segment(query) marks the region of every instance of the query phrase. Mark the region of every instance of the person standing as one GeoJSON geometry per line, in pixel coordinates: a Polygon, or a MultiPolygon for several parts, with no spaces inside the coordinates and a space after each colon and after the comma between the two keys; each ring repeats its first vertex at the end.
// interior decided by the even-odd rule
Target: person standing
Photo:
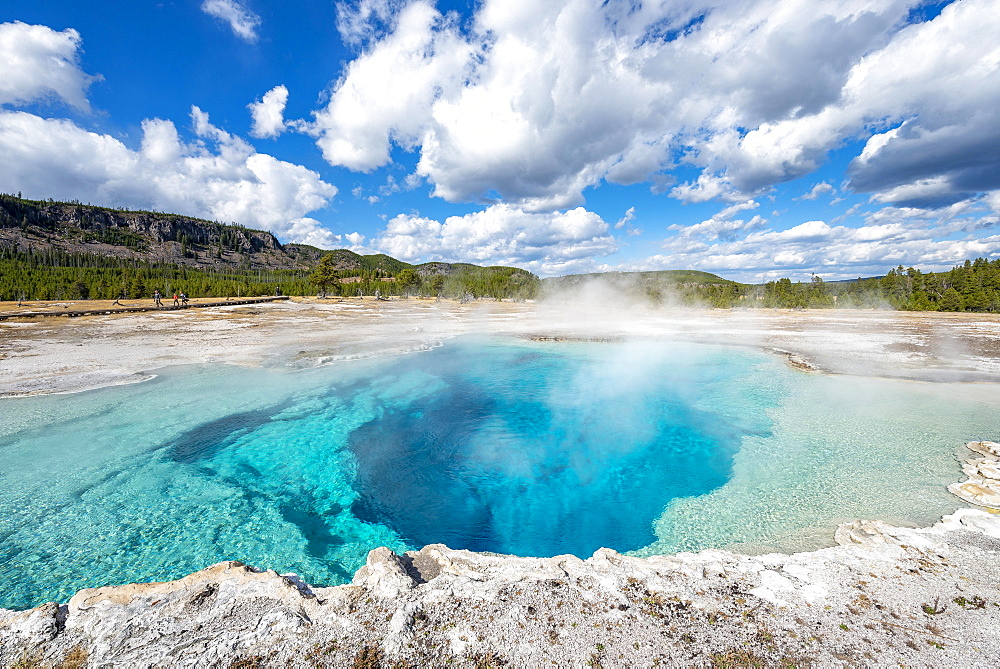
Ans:
{"type": "Polygon", "coordinates": [[[154,293],[154,305],[158,307],[162,307],[161,294],[159,290],[157,289],[154,293]]]}
{"type": "Polygon", "coordinates": [[[173,306],[177,308],[180,304],[179,298],[177,293],[173,293],[173,306]]]}

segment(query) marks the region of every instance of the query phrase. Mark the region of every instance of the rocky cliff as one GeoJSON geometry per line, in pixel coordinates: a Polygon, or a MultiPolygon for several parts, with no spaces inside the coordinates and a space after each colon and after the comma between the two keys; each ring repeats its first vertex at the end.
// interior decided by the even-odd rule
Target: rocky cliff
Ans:
{"type": "Polygon", "coordinates": [[[312,270],[327,253],[333,256],[333,269],[346,272],[369,272],[375,275],[394,276],[404,269],[413,267],[421,277],[437,275],[449,276],[481,268],[471,264],[434,262],[415,266],[383,254],[362,255],[346,249],[325,250],[307,245],[291,243],[283,245],[269,232],[249,229],[237,224],[226,224],[169,213],[123,210],[76,203],[25,200],[14,196],[0,194],[0,250],[30,251],[39,255],[51,251],[132,259],[153,263],[168,263],[197,268],[222,268],[312,270]]]}
{"type": "Polygon", "coordinates": [[[194,267],[217,267],[229,265],[252,268],[287,269],[303,269],[312,265],[321,252],[311,247],[299,247],[289,253],[270,232],[253,230],[234,224],[226,224],[173,214],[113,209],[75,203],[32,201],[3,195],[0,199],[0,245],[8,245],[20,250],[44,251],[54,249],[68,253],[81,253],[137,259],[152,262],[167,262],[194,267]]]}

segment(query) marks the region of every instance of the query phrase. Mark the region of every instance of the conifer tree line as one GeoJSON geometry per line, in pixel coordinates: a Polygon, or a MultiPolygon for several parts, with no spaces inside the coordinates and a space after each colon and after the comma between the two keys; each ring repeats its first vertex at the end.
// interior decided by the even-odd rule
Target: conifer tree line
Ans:
{"type": "Polygon", "coordinates": [[[381,269],[331,270],[329,262],[320,262],[315,271],[226,268],[196,268],[167,263],[154,263],[93,254],[69,253],[50,248],[43,251],[19,250],[3,245],[0,249],[0,301],[30,300],[147,299],[157,290],[166,295],[183,292],[192,297],[239,297],[275,295],[306,296],[321,293],[331,296],[399,296],[403,295],[460,299],[531,299],[537,294],[538,278],[526,271],[507,267],[458,266],[449,274],[423,277],[411,267],[405,266],[394,275],[381,269]]]}
{"type": "MultiPolygon", "coordinates": [[[[847,282],[824,282],[818,277],[807,283],[792,283],[788,278],[766,284],[762,301],[765,306],[816,308],[889,308],[909,311],[1000,312],[1000,259],[977,258],[963,263],[945,272],[923,272],[912,267],[905,268],[901,265],[889,271],[886,276],[847,282]]],[[[746,295],[757,297],[751,289],[746,295]]]]}
{"type": "Polygon", "coordinates": [[[41,251],[18,251],[8,247],[0,247],[0,300],[146,299],[157,290],[164,294],[184,292],[192,297],[232,297],[311,294],[312,289],[305,271],[293,270],[200,269],[165,263],[153,263],[92,254],[68,253],[53,249],[41,251]]]}
{"type": "Polygon", "coordinates": [[[689,306],[710,306],[720,308],[882,308],[911,311],[1000,312],[1000,259],[980,258],[966,261],[950,270],[941,272],[923,272],[912,267],[899,266],[890,270],[885,276],[841,282],[826,282],[816,275],[808,282],[794,283],[787,277],[760,285],[741,284],[725,280],[690,282],[648,280],[636,282],[624,287],[619,283],[620,290],[655,304],[676,303],[689,306]]]}
{"type": "Polygon", "coordinates": [[[192,297],[241,297],[275,295],[378,296],[415,296],[460,299],[532,299],[541,295],[570,296],[587,281],[601,280],[612,292],[654,303],[731,308],[891,308],[900,310],[1000,312],[1000,259],[976,258],[943,272],[927,272],[900,265],[883,276],[847,282],[825,282],[815,275],[810,282],[793,283],[788,277],[760,285],[741,284],[695,270],[585,275],[539,280],[534,274],[514,267],[483,267],[467,264],[426,263],[414,266],[383,254],[361,255],[343,249],[326,252],[311,247],[291,244],[283,248],[272,236],[234,224],[225,224],[158,212],[135,212],[79,204],[26,200],[14,195],[0,194],[0,229],[7,229],[6,237],[0,236],[0,300],[147,299],[157,290],[166,295],[183,292],[192,297]],[[185,224],[174,227],[181,260],[208,255],[220,261],[208,267],[143,260],[152,240],[126,226],[95,224],[108,218],[108,212],[148,215],[185,224]],[[247,249],[262,238],[297,269],[252,268],[247,249]],[[59,250],[50,240],[98,242],[131,250],[131,258],[59,250]],[[17,231],[50,242],[48,247],[24,248],[16,242],[17,231]]]}

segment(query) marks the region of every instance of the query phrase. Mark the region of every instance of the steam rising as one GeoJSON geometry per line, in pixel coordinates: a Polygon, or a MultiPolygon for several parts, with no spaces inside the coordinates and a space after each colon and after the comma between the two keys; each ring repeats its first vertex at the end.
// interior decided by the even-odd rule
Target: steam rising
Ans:
{"type": "MultiPolygon", "coordinates": [[[[105,581],[161,580],[185,574],[208,562],[235,557],[299,574],[313,583],[342,583],[376,544],[399,550],[471,534],[467,547],[534,554],[593,550],[595,543],[645,554],[723,546],[753,552],[812,548],[829,543],[835,523],[857,517],[923,524],[959,506],[944,488],[961,477],[956,454],[966,441],[994,438],[1000,402],[1000,338],[995,317],[850,311],[710,310],[616,299],[597,285],[540,304],[331,301],[278,305],[250,314],[235,308],[212,320],[142,317],[67,324],[62,338],[12,360],[20,377],[44,378],[61,364],[70,378],[78,366],[102,379],[181,361],[235,361],[247,367],[208,365],[162,370],[154,382],[97,392],[7,401],[0,429],[0,521],[10,559],[0,560],[0,579],[11,585],[1,606],[26,606],[105,581]],[[834,375],[795,370],[768,349],[786,350],[834,375]]],[[[19,346],[32,346],[32,328],[2,330],[19,346]]]]}

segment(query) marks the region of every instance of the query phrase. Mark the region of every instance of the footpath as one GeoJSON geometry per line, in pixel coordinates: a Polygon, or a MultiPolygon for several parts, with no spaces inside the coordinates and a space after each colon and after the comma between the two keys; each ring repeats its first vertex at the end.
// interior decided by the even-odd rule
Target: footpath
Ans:
{"type": "Polygon", "coordinates": [[[174,311],[193,308],[203,308],[244,305],[289,300],[288,296],[275,296],[270,297],[230,299],[207,302],[198,302],[192,301],[188,304],[175,306],[171,305],[157,306],[136,305],[132,306],[122,305],[115,307],[111,307],[87,309],[71,309],[38,311],[10,312],[0,313],[0,321],[12,319],[47,317],[77,317],[81,316],[164,311],[174,311]]]}

